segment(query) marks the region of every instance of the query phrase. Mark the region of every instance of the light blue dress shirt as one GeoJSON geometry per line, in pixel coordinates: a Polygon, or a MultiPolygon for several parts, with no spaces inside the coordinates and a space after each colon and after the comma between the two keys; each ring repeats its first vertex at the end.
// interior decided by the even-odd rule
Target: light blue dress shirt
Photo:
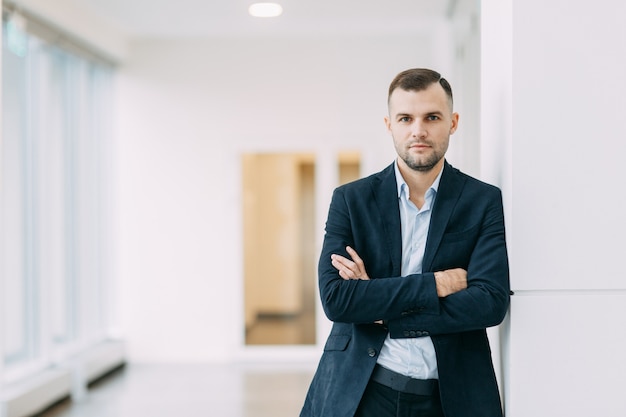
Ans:
{"type": "MultiPolygon", "coordinates": [[[[422,273],[422,265],[432,210],[441,177],[442,170],[426,193],[423,206],[419,209],[410,201],[409,189],[400,172],[396,160],[395,171],[398,193],[401,222],[402,244],[402,256],[401,275],[406,276],[411,274],[422,273]]],[[[376,363],[395,372],[417,379],[438,379],[438,373],[436,356],[431,337],[426,337],[399,339],[391,339],[388,334],[376,363]]]]}

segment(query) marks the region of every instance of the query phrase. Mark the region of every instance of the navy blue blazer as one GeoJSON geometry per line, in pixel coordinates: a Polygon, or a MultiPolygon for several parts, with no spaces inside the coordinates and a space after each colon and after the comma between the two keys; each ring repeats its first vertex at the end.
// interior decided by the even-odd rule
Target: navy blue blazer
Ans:
{"type": "Polygon", "coordinates": [[[502,417],[501,405],[486,328],[501,323],[509,307],[509,275],[501,191],[497,188],[479,181],[457,170],[446,162],[434,204],[423,262],[423,273],[401,277],[401,229],[397,188],[393,164],[376,174],[337,188],[333,194],[326,225],[326,231],[318,269],[321,302],[327,317],[334,323],[306,398],[300,417],[353,417],[371,375],[381,348],[388,333],[394,338],[432,337],[437,357],[441,400],[446,417],[502,417]],[[370,280],[343,280],[331,263],[331,253],[349,257],[345,249],[348,245],[354,248],[363,260],[370,280]],[[437,297],[434,272],[453,268],[467,269],[468,288],[442,299],[437,297]],[[385,319],[385,325],[373,323],[385,319]]]}

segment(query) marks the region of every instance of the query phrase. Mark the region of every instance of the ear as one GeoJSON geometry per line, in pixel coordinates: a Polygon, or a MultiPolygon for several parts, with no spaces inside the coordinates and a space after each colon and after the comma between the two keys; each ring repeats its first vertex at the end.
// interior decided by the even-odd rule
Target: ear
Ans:
{"type": "Polygon", "coordinates": [[[391,125],[389,116],[385,116],[384,118],[384,122],[386,126],[388,132],[391,132],[391,125]]]}
{"type": "Polygon", "coordinates": [[[452,134],[456,131],[458,127],[459,115],[458,113],[453,113],[451,116],[451,121],[450,134],[452,134]]]}

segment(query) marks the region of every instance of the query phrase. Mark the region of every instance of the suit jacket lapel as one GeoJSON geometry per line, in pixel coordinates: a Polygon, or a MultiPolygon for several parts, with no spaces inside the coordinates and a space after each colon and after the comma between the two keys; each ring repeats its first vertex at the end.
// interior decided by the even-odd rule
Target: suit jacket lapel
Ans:
{"type": "Polygon", "coordinates": [[[423,271],[431,271],[434,258],[453,210],[460,195],[463,185],[463,179],[458,174],[457,170],[445,162],[443,171],[433,208],[423,261],[423,271]]]}
{"type": "Polygon", "coordinates": [[[381,250],[388,250],[391,257],[393,271],[390,271],[393,276],[399,276],[401,272],[402,252],[402,242],[400,216],[398,201],[397,186],[394,168],[393,163],[377,176],[377,181],[372,182],[372,191],[379,210],[379,214],[386,238],[385,246],[381,244],[381,250]]]}

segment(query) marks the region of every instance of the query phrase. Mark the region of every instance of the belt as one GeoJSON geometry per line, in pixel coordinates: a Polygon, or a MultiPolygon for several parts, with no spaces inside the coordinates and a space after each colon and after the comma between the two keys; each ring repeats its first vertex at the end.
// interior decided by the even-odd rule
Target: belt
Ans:
{"type": "Polygon", "coordinates": [[[424,380],[416,379],[391,371],[379,365],[376,365],[372,374],[371,380],[400,392],[418,395],[431,396],[438,392],[438,381],[435,379],[424,380]]]}

